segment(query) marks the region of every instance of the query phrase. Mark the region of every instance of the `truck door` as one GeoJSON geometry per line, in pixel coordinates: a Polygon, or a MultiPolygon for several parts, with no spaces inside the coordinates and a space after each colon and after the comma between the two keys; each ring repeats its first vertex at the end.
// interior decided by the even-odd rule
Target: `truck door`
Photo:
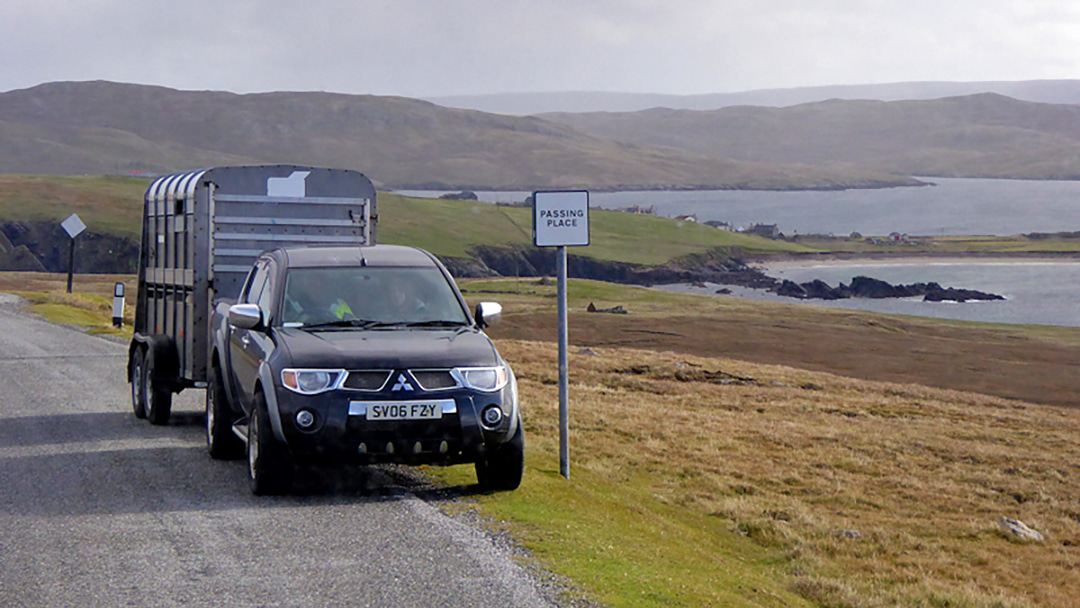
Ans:
{"type": "MultiPolygon", "coordinates": [[[[233,326],[229,336],[230,366],[240,400],[248,411],[253,398],[260,363],[265,357],[264,348],[268,338],[264,327],[249,330],[233,326]]],[[[255,265],[252,278],[247,284],[237,303],[258,304],[269,297],[262,294],[270,291],[270,259],[258,259],[255,265]]],[[[261,308],[264,323],[269,322],[269,308],[261,308]]]]}

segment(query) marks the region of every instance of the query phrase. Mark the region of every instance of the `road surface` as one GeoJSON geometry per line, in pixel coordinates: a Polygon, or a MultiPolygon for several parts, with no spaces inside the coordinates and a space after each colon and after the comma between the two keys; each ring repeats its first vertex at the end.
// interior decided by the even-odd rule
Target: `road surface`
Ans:
{"type": "Polygon", "coordinates": [[[309,481],[301,495],[269,498],[249,495],[244,462],[214,462],[205,454],[202,390],[189,390],[177,397],[172,424],[158,428],[133,417],[125,375],[126,345],[40,321],[16,310],[12,297],[0,293],[0,607],[175,606],[451,606],[518,607],[549,606],[542,587],[481,532],[444,515],[438,508],[418,498],[384,469],[369,469],[342,487],[341,479],[309,481]]]}

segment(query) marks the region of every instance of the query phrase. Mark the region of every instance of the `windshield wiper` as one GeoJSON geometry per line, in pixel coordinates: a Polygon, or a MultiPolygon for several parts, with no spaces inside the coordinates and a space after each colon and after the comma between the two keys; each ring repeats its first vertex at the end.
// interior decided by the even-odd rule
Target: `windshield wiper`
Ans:
{"type": "Polygon", "coordinates": [[[384,325],[377,321],[358,319],[342,319],[328,322],[300,325],[299,329],[321,329],[346,327],[353,328],[366,328],[384,325]]]}
{"type": "Polygon", "coordinates": [[[444,320],[432,320],[428,321],[414,322],[403,323],[404,326],[409,327],[458,327],[465,326],[468,324],[462,321],[444,320]]]}

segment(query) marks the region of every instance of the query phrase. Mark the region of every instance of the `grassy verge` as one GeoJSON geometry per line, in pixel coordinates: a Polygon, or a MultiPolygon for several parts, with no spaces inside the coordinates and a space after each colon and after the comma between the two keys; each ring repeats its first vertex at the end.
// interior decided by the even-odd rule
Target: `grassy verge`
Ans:
{"type": "Polygon", "coordinates": [[[28,301],[30,311],[41,315],[52,322],[80,326],[90,333],[112,335],[130,338],[133,332],[135,292],[133,277],[125,275],[75,275],[73,282],[73,294],[66,293],[66,275],[55,273],[17,272],[0,272],[0,292],[16,294],[28,301]],[[117,329],[112,326],[112,311],[114,286],[117,281],[126,283],[128,296],[125,300],[122,328],[117,329]]]}

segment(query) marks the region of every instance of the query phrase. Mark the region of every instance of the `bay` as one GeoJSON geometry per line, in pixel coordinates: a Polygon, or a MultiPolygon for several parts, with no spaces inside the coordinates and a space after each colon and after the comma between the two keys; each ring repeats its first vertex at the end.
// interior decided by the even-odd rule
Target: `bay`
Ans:
{"type": "MultiPolygon", "coordinates": [[[[1080,231],[1080,181],[1050,181],[952,178],[920,178],[934,186],[838,191],[745,191],[741,190],[689,191],[590,192],[590,204],[593,208],[617,209],[635,206],[652,207],[659,216],[695,215],[697,221],[724,221],[737,228],[746,228],[755,223],[776,224],[784,234],[829,234],[844,236],[857,232],[867,236],[883,236],[895,232],[917,236],[1015,235],[1036,232],[1080,231]]],[[[478,192],[477,196],[484,202],[522,202],[529,196],[528,192],[478,192]]],[[[402,191],[405,195],[436,197],[444,192],[402,191]]]]}

